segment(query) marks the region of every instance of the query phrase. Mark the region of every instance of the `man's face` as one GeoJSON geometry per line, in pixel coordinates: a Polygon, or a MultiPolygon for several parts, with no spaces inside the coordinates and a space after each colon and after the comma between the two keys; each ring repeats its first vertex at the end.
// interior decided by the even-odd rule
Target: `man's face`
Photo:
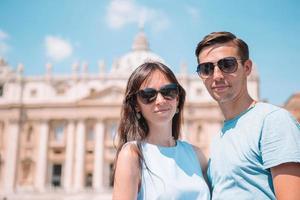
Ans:
{"type": "Polygon", "coordinates": [[[212,45],[205,48],[201,51],[198,57],[200,64],[210,62],[214,63],[214,70],[211,75],[206,77],[202,77],[203,82],[211,96],[219,103],[237,102],[238,100],[243,99],[247,93],[247,77],[251,71],[252,64],[250,60],[247,60],[243,66],[241,59],[239,55],[237,46],[233,42],[228,42],[228,43],[212,45]],[[228,57],[233,57],[237,59],[237,68],[235,72],[231,73],[226,73],[222,71],[217,66],[217,62],[221,59],[228,57]]]}

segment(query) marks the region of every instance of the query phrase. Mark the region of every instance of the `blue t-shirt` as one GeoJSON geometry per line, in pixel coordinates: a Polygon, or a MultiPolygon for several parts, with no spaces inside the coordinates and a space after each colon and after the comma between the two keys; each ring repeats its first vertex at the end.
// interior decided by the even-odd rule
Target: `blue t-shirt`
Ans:
{"type": "Polygon", "coordinates": [[[231,120],[225,121],[221,133],[214,138],[211,145],[211,157],[209,161],[208,178],[212,188],[212,199],[220,199],[224,200],[231,199],[255,200],[276,199],[275,196],[270,168],[283,163],[292,162],[300,162],[300,125],[286,110],[266,103],[257,103],[255,106],[242,113],[238,116],[231,120]]]}
{"type": "Polygon", "coordinates": [[[138,199],[141,200],[145,199],[154,200],[158,199],[163,200],[210,200],[210,191],[203,177],[200,164],[197,156],[192,146],[186,142],[178,140],[176,146],[172,147],[164,147],[142,142],[142,151],[145,162],[142,167],[142,176],[140,190],[138,195],[138,199]]]}

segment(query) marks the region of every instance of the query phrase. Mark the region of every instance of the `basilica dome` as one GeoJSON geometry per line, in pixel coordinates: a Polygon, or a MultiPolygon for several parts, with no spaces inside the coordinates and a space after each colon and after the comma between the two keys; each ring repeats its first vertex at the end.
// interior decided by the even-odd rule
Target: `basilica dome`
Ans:
{"type": "Polygon", "coordinates": [[[148,41],[144,32],[141,30],[135,37],[133,42],[131,51],[121,57],[113,62],[112,67],[111,73],[120,75],[129,74],[133,72],[138,66],[145,62],[150,61],[158,61],[164,63],[165,63],[163,59],[161,57],[154,53],[150,50],[148,41]]]}

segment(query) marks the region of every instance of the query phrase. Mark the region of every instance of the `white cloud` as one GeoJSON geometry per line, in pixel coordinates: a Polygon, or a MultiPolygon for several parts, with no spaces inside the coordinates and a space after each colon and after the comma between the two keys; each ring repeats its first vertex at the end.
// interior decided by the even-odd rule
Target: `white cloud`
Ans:
{"type": "Polygon", "coordinates": [[[9,35],[0,29],[0,56],[4,56],[9,50],[10,48],[6,41],[9,37],[9,35]]]}
{"type": "Polygon", "coordinates": [[[59,37],[53,36],[46,36],[45,40],[46,52],[47,57],[48,57],[54,61],[60,61],[72,55],[73,49],[72,44],[67,41],[59,37]]]}
{"type": "Polygon", "coordinates": [[[137,9],[131,0],[112,0],[108,7],[107,12],[106,20],[107,20],[109,26],[114,29],[118,29],[122,27],[126,24],[131,23],[136,21],[137,15],[136,17],[137,13],[134,11],[137,9]]]}
{"type": "Polygon", "coordinates": [[[106,16],[106,21],[109,27],[113,29],[119,29],[129,24],[133,24],[134,23],[140,26],[144,26],[145,23],[150,23],[154,31],[160,31],[167,28],[169,26],[170,22],[166,14],[161,11],[155,10],[145,6],[139,5],[133,0],[112,0],[108,6],[106,16]]]}
{"type": "Polygon", "coordinates": [[[160,32],[170,26],[171,23],[167,16],[166,17],[165,13],[161,12],[156,12],[155,15],[155,20],[153,20],[152,24],[151,22],[151,27],[154,32],[160,32]]]}
{"type": "Polygon", "coordinates": [[[4,40],[8,38],[9,38],[8,34],[3,31],[0,29],[0,40],[4,40]]]}
{"type": "Polygon", "coordinates": [[[199,10],[192,6],[188,5],[187,7],[186,5],[186,10],[188,14],[192,17],[193,20],[198,20],[199,18],[199,14],[200,16],[199,11],[199,10]]]}

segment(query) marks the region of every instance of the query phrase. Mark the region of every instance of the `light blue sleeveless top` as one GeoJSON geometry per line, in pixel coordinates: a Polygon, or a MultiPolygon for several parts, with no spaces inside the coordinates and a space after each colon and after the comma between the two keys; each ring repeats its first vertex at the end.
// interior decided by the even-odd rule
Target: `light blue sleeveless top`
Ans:
{"type": "Polygon", "coordinates": [[[142,142],[142,151],[145,161],[142,167],[142,177],[140,189],[138,195],[138,200],[154,200],[158,199],[179,200],[210,200],[210,194],[209,189],[203,177],[203,176],[198,158],[194,149],[189,143],[178,140],[176,146],[172,147],[164,147],[142,142]]]}

